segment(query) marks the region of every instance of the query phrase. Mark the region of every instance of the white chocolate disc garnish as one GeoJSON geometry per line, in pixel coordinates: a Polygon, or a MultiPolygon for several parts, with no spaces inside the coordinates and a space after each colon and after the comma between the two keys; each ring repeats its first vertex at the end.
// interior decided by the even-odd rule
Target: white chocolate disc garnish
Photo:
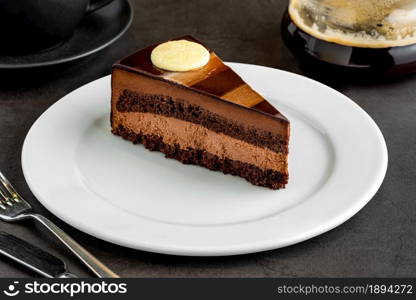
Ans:
{"type": "Polygon", "coordinates": [[[210,58],[210,52],[204,47],[197,43],[185,40],[179,40],[175,41],[171,41],[161,44],[154,48],[151,54],[151,60],[154,65],[159,68],[165,70],[178,72],[182,72],[200,68],[206,65],[210,58]]]}

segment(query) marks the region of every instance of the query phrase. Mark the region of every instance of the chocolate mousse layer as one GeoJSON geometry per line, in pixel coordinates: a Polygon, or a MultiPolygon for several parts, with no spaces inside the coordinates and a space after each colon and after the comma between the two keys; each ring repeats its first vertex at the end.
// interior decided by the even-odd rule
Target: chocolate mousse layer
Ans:
{"type": "Polygon", "coordinates": [[[287,169],[286,155],[282,153],[277,153],[274,151],[253,145],[239,139],[234,138],[227,135],[210,130],[203,126],[181,120],[176,118],[168,117],[150,113],[143,113],[139,112],[131,113],[116,112],[113,118],[113,128],[119,128],[120,126],[127,129],[136,135],[155,136],[162,139],[163,144],[177,147],[183,150],[191,149],[198,150],[203,150],[222,159],[226,158],[252,165],[256,165],[260,169],[265,170],[272,170],[285,173],[287,169]]]}

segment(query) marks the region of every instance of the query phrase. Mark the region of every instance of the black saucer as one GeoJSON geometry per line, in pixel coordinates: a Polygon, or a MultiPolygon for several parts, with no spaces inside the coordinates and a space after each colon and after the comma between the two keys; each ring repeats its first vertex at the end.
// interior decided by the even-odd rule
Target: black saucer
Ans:
{"type": "Polygon", "coordinates": [[[18,56],[0,56],[0,69],[12,69],[29,68],[53,65],[71,61],[90,55],[102,49],[116,41],[129,27],[133,18],[133,10],[129,0],[117,0],[89,15],[85,17],[70,39],[60,45],[48,50],[34,54],[18,56]]]}

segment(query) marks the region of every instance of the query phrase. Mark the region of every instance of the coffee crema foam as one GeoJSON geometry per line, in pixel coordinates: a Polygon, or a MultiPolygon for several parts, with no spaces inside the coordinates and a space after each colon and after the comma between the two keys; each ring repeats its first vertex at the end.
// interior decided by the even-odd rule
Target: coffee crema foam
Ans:
{"type": "Polygon", "coordinates": [[[301,29],[311,35],[319,39],[347,46],[361,47],[366,48],[383,48],[410,45],[416,43],[416,0],[291,0],[289,8],[289,14],[293,22],[301,29]]]}

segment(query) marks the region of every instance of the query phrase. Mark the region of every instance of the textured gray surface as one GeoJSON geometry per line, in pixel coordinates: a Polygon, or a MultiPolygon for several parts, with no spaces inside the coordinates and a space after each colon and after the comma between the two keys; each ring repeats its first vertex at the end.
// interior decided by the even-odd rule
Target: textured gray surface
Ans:
{"type": "MultiPolygon", "coordinates": [[[[135,9],[135,19],[131,28],[124,37],[111,47],[87,59],[57,68],[18,72],[1,72],[0,91],[0,169],[6,173],[26,198],[32,202],[38,211],[50,217],[121,276],[140,277],[244,277],[313,276],[414,276],[416,272],[416,162],[415,154],[416,136],[416,75],[381,83],[365,84],[342,83],[333,80],[330,85],[350,97],[371,115],[380,127],[386,139],[389,151],[389,167],[385,181],[374,199],[359,213],[343,225],[319,237],[287,248],[255,254],[232,257],[208,258],[194,258],[160,255],[127,249],[101,241],[78,231],[61,222],[46,211],[33,197],[24,180],[20,163],[20,154],[24,138],[32,123],[53,103],[72,90],[86,83],[109,73],[112,63],[137,48],[172,37],[191,33],[204,41],[225,60],[263,65],[303,74],[295,59],[285,48],[280,37],[280,18],[286,6],[286,1],[280,0],[192,0],[141,0],[133,2],[135,9]]],[[[7,231],[36,244],[65,259],[73,272],[85,276],[91,275],[68,252],[31,222],[15,224],[0,223],[0,230],[7,231]]],[[[0,258],[0,277],[19,277],[34,276],[7,260],[0,258]]],[[[348,189],[348,178],[344,184],[348,189]]]]}

